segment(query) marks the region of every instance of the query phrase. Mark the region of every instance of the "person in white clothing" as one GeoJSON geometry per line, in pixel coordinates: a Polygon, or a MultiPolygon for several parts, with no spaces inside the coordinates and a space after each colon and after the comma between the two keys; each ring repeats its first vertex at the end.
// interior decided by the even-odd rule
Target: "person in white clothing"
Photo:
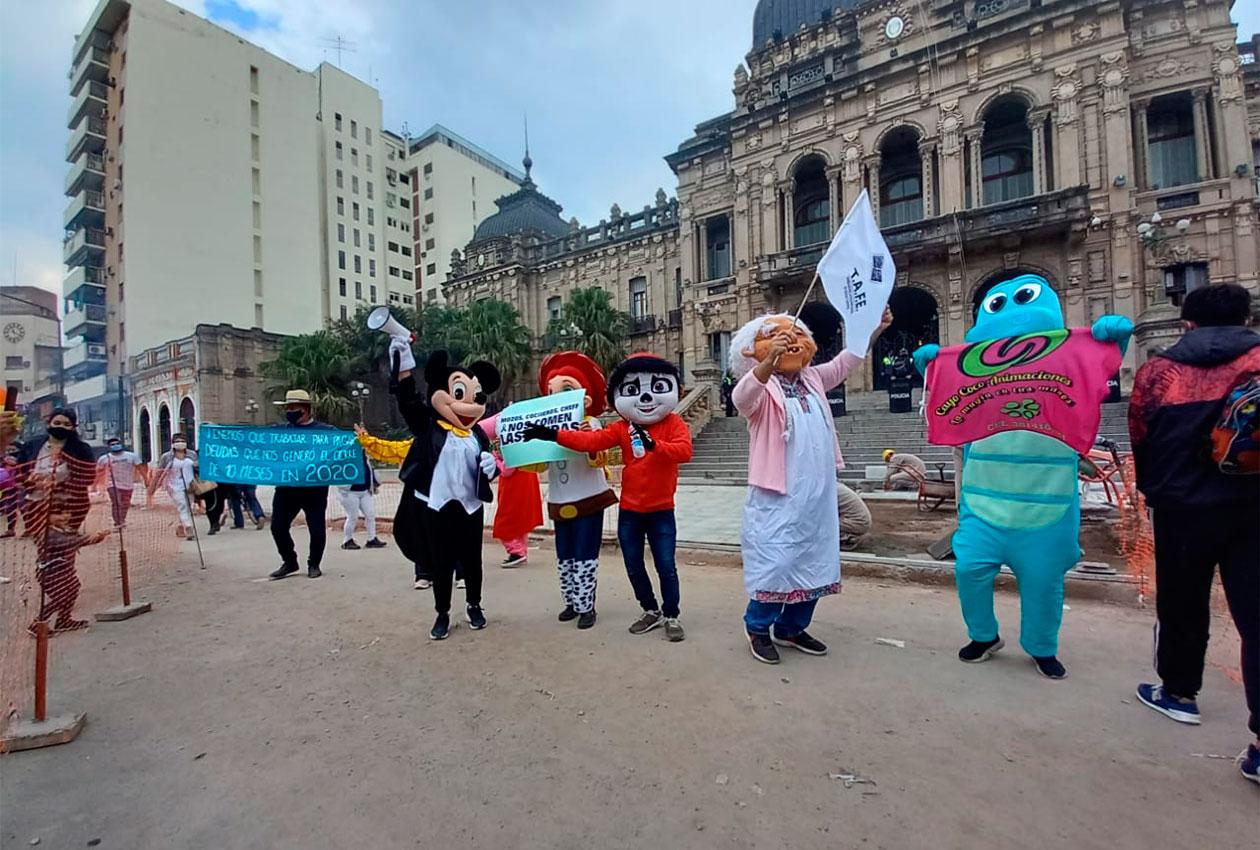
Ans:
{"type": "Polygon", "coordinates": [[[343,540],[342,549],[349,550],[385,548],[387,544],[377,538],[376,519],[374,504],[374,498],[380,483],[365,455],[363,459],[364,477],[360,482],[350,486],[339,488],[339,495],[346,517],[343,529],[343,540]],[[354,534],[360,513],[364,518],[368,539],[364,547],[360,547],[354,540],[354,534]]]}
{"type": "Polygon", "coordinates": [[[176,532],[179,537],[186,537],[194,532],[191,504],[191,497],[188,492],[196,475],[196,464],[195,455],[188,450],[186,437],[182,434],[174,434],[171,451],[164,454],[159,462],[159,477],[154,489],[159,485],[164,485],[179,515],[180,525],[176,532]]]}
{"type": "Polygon", "coordinates": [[[126,451],[120,438],[110,438],[107,442],[108,452],[98,459],[98,468],[102,470],[111,503],[112,515],[115,526],[121,527],[125,525],[128,513],[131,506],[136,477],[138,474],[147,485],[147,475],[140,458],[133,452],[126,451]]]}

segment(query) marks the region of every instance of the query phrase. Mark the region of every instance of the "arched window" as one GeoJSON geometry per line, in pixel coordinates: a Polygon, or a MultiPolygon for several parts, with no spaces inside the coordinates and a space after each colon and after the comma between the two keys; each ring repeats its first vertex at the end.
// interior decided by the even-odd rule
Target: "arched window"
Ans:
{"type": "Polygon", "coordinates": [[[1033,154],[1033,136],[1028,124],[1028,108],[1024,102],[1016,98],[1006,98],[995,103],[986,111],[981,151],[982,202],[987,205],[1034,195],[1033,154]]]}
{"type": "MultiPolygon", "coordinates": [[[[898,286],[893,291],[888,303],[894,317],[893,324],[877,338],[874,348],[874,387],[878,390],[887,389],[891,377],[900,369],[906,369],[909,356],[921,345],[939,342],[939,309],[935,296],[927,290],[913,286],[898,286]]],[[[922,377],[915,369],[910,368],[912,385],[922,387],[922,377]]]]}
{"type": "Polygon", "coordinates": [[[195,407],[190,397],[184,397],[181,401],[180,405],[179,420],[179,430],[185,434],[191,448],[195,448],[196,442],[196,420],[195,407]]]}
{"type": "Polygon", "coordinates": [[[1152,101],[1147,112],[1149,170],[1152,188],[1166,188],[1199,181],[1192,99],[1188,93],[1183,92],[1157,98],[1152,101]]]}
{"type": "Polygon", "coordinates": [[[921,220],[924,216],[922,161],[918,151],[918,133],[906,126],[893,131],[885,139],[880,149],[881,159],[879,196],[880,202],[880,223],[884,228],[921,220]]]}
{"type": "Polygon", "coordinates": [[[141,408],[138,418],[139,453],[142,461],[149,464],[153,461],[151,419],[150,414],[147,408],[141,408]]]}
{"type": "Polygon", "coordinates": [[[800,247],[829,241],[831,237],[830,211],[830,191],[825,171],[825,164],[821,157],[811,156],[800,163],[794,172],[795,190],[793,198],[793,246],[800,247]]]}
{"type": "Polygon", "coordinates": [[[170,450],[172,433],[171,422],[171,415],[169,407],[164,403],[159,407],[158,422],[158,431],[159,453],[164,453],[170,450]]]}

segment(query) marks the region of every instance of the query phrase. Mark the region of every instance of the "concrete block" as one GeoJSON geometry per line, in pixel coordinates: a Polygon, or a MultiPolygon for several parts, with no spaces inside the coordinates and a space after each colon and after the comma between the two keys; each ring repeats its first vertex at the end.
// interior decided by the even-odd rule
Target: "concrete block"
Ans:
{"type": "Polygon", "coordinates": [[[118,605],[95,614],[96,620],[101,622],[126,620],[152,610],[152,603],[145,602],[128,605],[118,605]]]}
{"type": "Polygon", "coordinates": [[[41,748],[68,743],[74,740],[82,729],[86,720],[86,715],[79,712],[50,717],[41,723],[30,719],[13,722],[0,741],[0,752],[14,752],[41,748]]]}

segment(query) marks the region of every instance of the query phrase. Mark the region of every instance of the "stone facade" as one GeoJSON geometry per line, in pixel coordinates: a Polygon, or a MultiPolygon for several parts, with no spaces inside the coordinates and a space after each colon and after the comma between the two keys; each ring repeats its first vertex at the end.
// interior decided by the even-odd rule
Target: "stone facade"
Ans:
{"type": "MultiPolygon", "coordinates": [[[[1259,291],[1256,167],[1260,141],[1260,71],[1253,43],[1237,46],[1228,0],[1086,2],[1082,0],[952,0],[850,3],[831,11],[806,9],[800,22],[762,1],[753,49],[734,74],[735,109],[704,124],[667,159],[678,178],[678,200],[627,230],[619,210],[596,228],[576,229],[567,240],[514,238],[469,246],[466,264],[451,273],[446,292],[455,302],[493,295],[515,303],[536,333],[545,328],[547,301],[578,285],[604,285],[624,307],[632,296],[632,278],[647,275],[653,314],[679,309],[634,347],[653,347],[681,360],[691,379],[712,377],[729,333],[763,310],[797,308],[828,239],[863,189],[867,188],[898,266],[897,323],[876,345],[877,355],[928,341],[959,343],[987,286],[1021,270],[1044,274],[1060,293],[1069,325],[1083,325],[1110,311],[1134,317],[1140,332],[1122,371],[1123,384],[1155,346],[1166,344],[1178,298],[1197,285],[1233,281],[1259,291]],[[775,14],[774,32],[760,31],[775,14]]],[[[853,392],[883,385],[879,355],[849,385],[853,392]]]]}
{"type": "Polygon", "coordinates": [[[135,449],[147,461],[168,449],[172,432],[188,432],[195,446],[197,427],[204,422],[223,424],[265,424],[274,420],[265,380],[258,372],[259,364],[275,358],[286,336],[256,329],[243,330],[226,324],[214,325],[199,324],[192,335],[141,352],[130,359],[128,396],[132,406],[135,449]],[[250,399],[260,406],[255,412],[249,409],[250,399]]]}

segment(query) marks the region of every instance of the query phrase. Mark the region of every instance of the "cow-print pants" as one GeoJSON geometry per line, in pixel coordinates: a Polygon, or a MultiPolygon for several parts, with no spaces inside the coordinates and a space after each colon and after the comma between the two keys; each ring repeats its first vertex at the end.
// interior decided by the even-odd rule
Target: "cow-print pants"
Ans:
{"type": "Polygon", "coordinates": [[[555,525],[555,538],[560,586],[565,603],[579,613],[594,611],[597,580],[598,557],[602,540],[603,514],[601,510],[596,513],[569,520],[556,520],[555,525]]]}

